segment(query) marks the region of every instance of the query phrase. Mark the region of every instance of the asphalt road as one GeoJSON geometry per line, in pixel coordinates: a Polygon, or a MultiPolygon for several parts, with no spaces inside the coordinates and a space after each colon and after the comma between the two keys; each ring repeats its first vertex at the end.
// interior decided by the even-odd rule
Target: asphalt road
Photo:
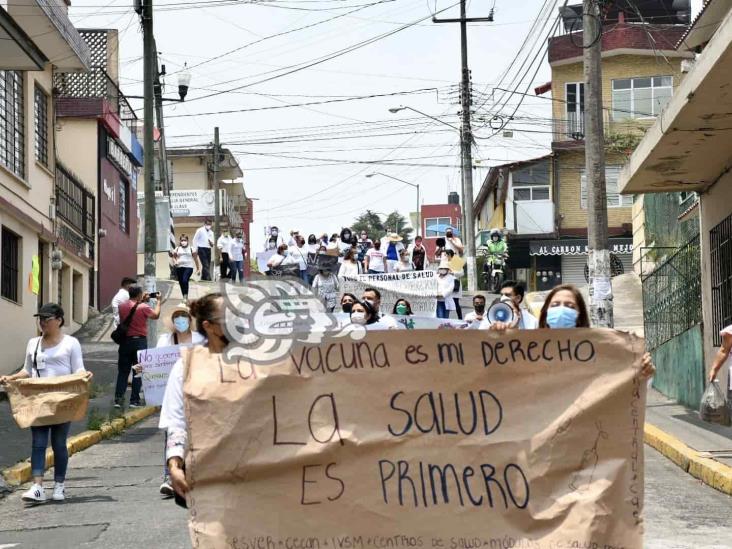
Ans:
{"type": "MultiPolygon", "coordinates": [[[[161,501],[157,494],[161,472],[162,437],[156,428],[156,418],[152,417],[115,439],[105,441],[72,457],[67,482],[68,501],[63,504],[49,504],[25,509],[17,491],[0,501],[0,549],[11,548],[26,549],[94,547],[106,549],[153,548],[190,548],[186,523],[186,512],[170,501],[161,501]]],[[[646,447],[646,540],[644,546],[649,549],[713,549],[732,548],[732,499],[694,480],[652,449],[646,447]]]]}

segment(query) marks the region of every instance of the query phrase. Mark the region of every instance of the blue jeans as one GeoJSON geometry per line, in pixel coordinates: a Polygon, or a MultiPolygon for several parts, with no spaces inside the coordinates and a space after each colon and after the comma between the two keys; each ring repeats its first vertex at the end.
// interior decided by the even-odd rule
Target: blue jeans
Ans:
{"type": "Polygon", "coordinates": [[[64,482],[67,469],[69,456],[66,444],[70,426],[70,422],[60,424],[38,427],[31,427],[32,439],[32,444],[31,463],[33,476],[43,476],[45,469],[45,456],[50,432],[50,435],[54,458],[54,482],[64,482]]]}
{"type": "Polygon", "coordinates": [[[302,269],[304,270],[300,270],[300,277],[302,281],[306,284],[309,284],[309,277],[308,273],[306,269],[302,269]]]}
{"type": "Polygon", "coordinates": [[[436,314],[437,318],[441,318],[445,319],[449,318],[449,312],[446,308],[446,305],[444,300],[438,300],[437,303],[436,314]]]}
{"type": "Polygon", "coordinates": [[[230,268],[230,277],[232,282],[236,282],[237,274],[238,272],[239,282],[244,282],[243,261],[238,261],[232,260],[229,262],[230,268]]]}
{"type": "Polygon", "coordinates": [[[189,281],[193,273],[193,268],[189,267],[176,267],[176,274],[181,290],[183,296],[187,296],[189,292],[189,281]]]}

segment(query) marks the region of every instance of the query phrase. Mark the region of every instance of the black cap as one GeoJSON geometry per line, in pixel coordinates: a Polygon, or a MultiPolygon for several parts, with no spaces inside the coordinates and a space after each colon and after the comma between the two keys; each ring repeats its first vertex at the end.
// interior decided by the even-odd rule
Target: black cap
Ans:
{"type": "Polygon", "coordinates": [[[64,318],[64,312],[61,306],[55,303],[47,303],[42,305],[38,311],[34,316],[36,317],[49,318],[64,318]]]}

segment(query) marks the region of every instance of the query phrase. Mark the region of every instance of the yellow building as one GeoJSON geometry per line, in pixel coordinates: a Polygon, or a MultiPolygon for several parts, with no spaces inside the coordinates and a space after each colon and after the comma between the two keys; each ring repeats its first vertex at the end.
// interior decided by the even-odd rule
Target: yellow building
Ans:
{"type": "Polygon", "coordinates": [[[0,10],[0,126],[0,256],[0,317],[6,320],[0,333],[0,343],[4,359],[0,364],[0,374],[11,373],[22,363],[27,340],[37,334],[35,313],[42,302],[61,302],[66,314],[67,331],[74,331],[86,318],[88,292],[84,284],[84,275],[88,281],[89,266],[59,234],[60,222],[57,215],[56,192],[57,161],[55,155],[54,132],[55,103],[53,99],[53,69],[81,71],[88,70],[90,52],[67,17],[67,5],[63,1],[39,2],[19,0],[0,10]]]}

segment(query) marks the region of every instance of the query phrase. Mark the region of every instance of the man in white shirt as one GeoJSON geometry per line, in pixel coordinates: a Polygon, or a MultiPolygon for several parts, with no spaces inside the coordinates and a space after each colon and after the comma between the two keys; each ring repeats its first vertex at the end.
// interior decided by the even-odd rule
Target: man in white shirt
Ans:
{"type": "Polygon", "coordinates": [[[201,280],[211,281],[211,248],[213,247],[214,235],[211,229],[211,219],[205,219],[203,226],[198,228],[194,235],[192,244],[193,251],[197,253],[197,259],[200,263],[201,280]]]}
{"type": "Polygon", "coordinates": [[[364,288],[362,295],[362,300],[370,303],[374,309],[376,316],[377,314],[378,321],[388,329],[407,329],[404,325],[400,323],[392,316],[385,314],[381,314],[380,310],[381,298],[381,294],[379,290],[374,288],[364,288]]]}
{"type": "Polygon", "coordinates": [[[473,298],[472,302],[474,311],[469,313],[465,315],[464,320],[470,323],[478,323],[484,320],[486,313],[486,297],[480,294],[476,294],[473,298]]]}
{"type": "Polygon", "coordinates": [[[114,318],[114,326],[115,328],[120,324],[119,305],[129,300],[129,288],[137,282],[135,278],[125,277],[121,280],[120,288],[113,298],[111,302],[114,318]]]}
{"type": "Polygon", "coordinates": [[[523,284],[512,280],[506,280],[501,286],[501,295],[510,298],[513,302],[519,314],[519,321],[517,325],[518,329],[538,329],[538,320],[526,309],[521,307],[525,293],[525,288],[523,284]]]}
{"type": "Polygon", "coordinates": [[[221,255],[220,272],[220,278],[223,279],[230,278],[230,247],[232,239],[229,234],[229,230],[224,230],[221,236],[217,240],[217,247],[221,255]]]}
{"type": "Polygon", "coordinates": [[[454,232],[452,228],[447,228],[445,235],[445,250],[451,250],[458,255],[462,256],[464,249],[464,247],[460,239],[454,236],[454,232]]]}
{"type": "Polygon", "coordinates": [[[364,264],[364,268],[368,274],[381,274],[385,272],[385,255],[381,250],[381,240],[377,240],[373,242],[373,247],[368,249],[365,255],[364,264]]]}

